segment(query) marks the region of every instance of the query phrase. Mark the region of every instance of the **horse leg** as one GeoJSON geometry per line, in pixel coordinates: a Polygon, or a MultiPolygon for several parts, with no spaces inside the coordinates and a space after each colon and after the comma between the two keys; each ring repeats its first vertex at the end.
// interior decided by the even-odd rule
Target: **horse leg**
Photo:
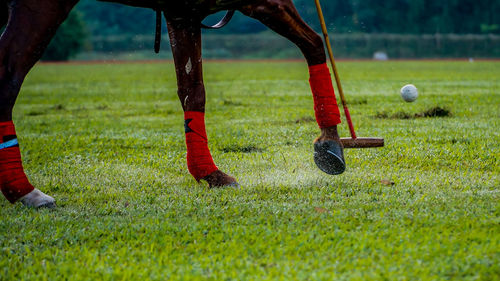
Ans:
{"type": "Polygon", "coordinates": [[[177,77],[178,89],[178,95],[184,111],[186,141],[187,149],[187,162],[189,171],[197,181],[203,180],[207,181],[210,187],[229,186],[236,186],[238,185],[235,179],[220,171],[214,163],[208,147],[207,135],[205,129],[204,112],[205,114],[205,90],[203,82],[201,47],[201,36],[200,21],[192,20],[169,20],[167,17],[167,23],[174,59],[177,77]]]}
{"type": "Polygon", "coordinates": [[[322,38],[305,23],[300,16],[291,0],[262,0],[255,4],[251,4],[240,9],[241,12],[260,21],[273,30],[291,41],[299,47],[306,59],[309,66],[310,80],[309,79],[314,101],[314,108],[317,122],[321,130],[321,135],[315,141],[315,160],[319,159],[321,163],[316,162],[322,171],[332,174],[337,174],[342,173],[345,169],[345,165],[343,157],[343,150],[337,130],[337,125],[341,123],[340,114],[334,92],[331,76],[326,61],[326,57],[322,38]]]}
{"type": "Polygon", "coordinates": [[[64,20],[72,7],[76,4],[77,0],[62,1],[58,0],[13,0],[8,3],[8,20],[6,28],[0,39],[0,188],[5,197],[12,203],[19,200],[26,205],[32,207],[53,207],[55,202],[53,198],[34,188],[30,183],[26,176],[22,166],[21,156],[12,117],[12,111],[23,81],[28,72],[38,60],[58,27],[64,20]]]}

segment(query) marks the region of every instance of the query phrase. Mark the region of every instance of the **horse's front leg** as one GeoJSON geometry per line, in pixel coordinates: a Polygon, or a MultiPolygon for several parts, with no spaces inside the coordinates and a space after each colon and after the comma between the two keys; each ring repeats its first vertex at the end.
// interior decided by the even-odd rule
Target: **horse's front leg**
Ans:
{"type": "Polygon", "coordinates": [[[192,20],[172,21],[167,18],[167,22],[177,76],[178,88],[178,95],[184,111],[185,127],[185,133],[187,149],[187,162],[189,171],[197,181],[203,180],[207,181],[210,187],[231,186],[238,186],[236,180],[219,170],[215,164],[209,151],[204,117],[205,113],[205,90],[203,81],[201,47],[201,36],[200,21],[192,20]]]}
{"type": "Polygon", "coordinates": [[[240,9],[243,13],[260,21],[279,34],[285,37],[297,45],[304,55],[309,66],[310,80],[309,79],[314,101],[314,108],[317,122],[321,130],[321,135],[315,140],[314,145],[315,152],[314,157],[316,163],[321,170],[330,174],[339,174],[344,172],[345,168],[345,164],[343,154],[343,148],[337,130],[337,125],[341,122],[339,109],[336,100],[330,73],[326,61],[326,57],[323,44],[321,37],[312,30],[301,18],[291,0],[262,0],[245,6],[240,9]]]}

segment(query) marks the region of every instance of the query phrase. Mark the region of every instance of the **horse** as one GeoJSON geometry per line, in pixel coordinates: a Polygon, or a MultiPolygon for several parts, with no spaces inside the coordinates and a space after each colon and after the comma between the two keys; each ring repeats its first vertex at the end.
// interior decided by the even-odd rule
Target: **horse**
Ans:
{"type": "MultiPolygon", "coordinates": [[[[209,187],[239,187],[237,180],[219,169],[215,164],[209,150],[204,118],[206,96],[203,79],[201,45],[201,33],[202,21],[209,15],[222,11],[238,11],[261,22],[269,28],[294,43],[302,51],[308,66],[316,119],[320,130],[320,136],[314,140],[315,162],[321,170],[330,174],[342,174],[345,169],[343,149],[337,130],[337,125],[341,122],[330,73],[327,65],[323,40],[300,16],[291,0],[187,0],[181,1],[159,0],[103,0],[137,7],[148,8],[162,12],[167,25],[177,78],[178,96],[184,111],[184,119],[188,170],[197,181],[205,180],[209,187]]],[[[55,200],[32,185],[27,178],[22,166],[21,156],[12,116],[13,108],[25,76],[40,58],[58,28],[79,0],[0,0],[0,26],[6,25],[0,41],[0,187],[6,199],[12,203],[19,201],[29,207],[55,207],[55,200]]]]}

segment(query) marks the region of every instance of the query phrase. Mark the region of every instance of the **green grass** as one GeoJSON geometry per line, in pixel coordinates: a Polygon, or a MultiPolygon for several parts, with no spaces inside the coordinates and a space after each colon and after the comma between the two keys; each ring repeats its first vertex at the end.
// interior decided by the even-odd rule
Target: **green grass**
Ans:
{"type": "MultiPolygon", "coordinates": [[[[55,65],[37,65],[27,78],[16,106],[14,119],[16,123],[26,171],[33,184],[56,198],[58,206],[56,210],[32,210],[0,200],[0,280],[7,280],[258,280],[356,280],[379,279],[402,280],[500,280],[500,133],[500,79],[500,62],[341,62],[339,68],[358,135],[386,138],[386,148],[346,151],[348,170],[341,176],[328,176],[315,167],[312,157],[312,141],[317,134],[305,63],[209,62],[205,64],[209,145],[218,167],[237,178],[243,187],[239,190],[211,190],[191,177],[186,168],[182,110],[177,95],[173,64],[55,65]],[[398,89],[406,83],[414,83],[420,89],[420,98],[414,103],[403,103],[398,89]],[[449,109],[450,117],[421,117],[422,113],[436,106],[449,109]],[[394,185],[382,184],[383,179],[393,181],[394,185]]],[[[346,136],[347,130],[343,123],[341,133],[346,136]]]]}

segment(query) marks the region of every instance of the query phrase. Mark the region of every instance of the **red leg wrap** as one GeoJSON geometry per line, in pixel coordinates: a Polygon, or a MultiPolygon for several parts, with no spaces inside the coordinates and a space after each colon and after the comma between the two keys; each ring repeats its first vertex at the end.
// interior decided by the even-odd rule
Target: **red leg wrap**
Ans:
{"type": "Polygon", "coordinates": [[[13,203],[25,195],[33,191],[34,187],[29,182],[23,170],[20,151],[17,142],[16,132],[12,121],[0,123],[0,188],[5,197],[12,203],[13,203]]]}
{"type": "Polygon", "coordinates": [[[309,81],[313,95],[316,120],[320,128],[326,128],[341,124],[340,114],[335,95],[330,72],[326,63],[309,67],[310,79],[309,81]]]}
{"type": "Polygon", "coordinates": [[[204,113],[202,112],[188,111],[184,113],[187,150],[187,162],[189,171],[197,181],[218,170],[217,166],[215,165],[209,150],[208,145],[207,136],[205,128],[204,113]]]}

